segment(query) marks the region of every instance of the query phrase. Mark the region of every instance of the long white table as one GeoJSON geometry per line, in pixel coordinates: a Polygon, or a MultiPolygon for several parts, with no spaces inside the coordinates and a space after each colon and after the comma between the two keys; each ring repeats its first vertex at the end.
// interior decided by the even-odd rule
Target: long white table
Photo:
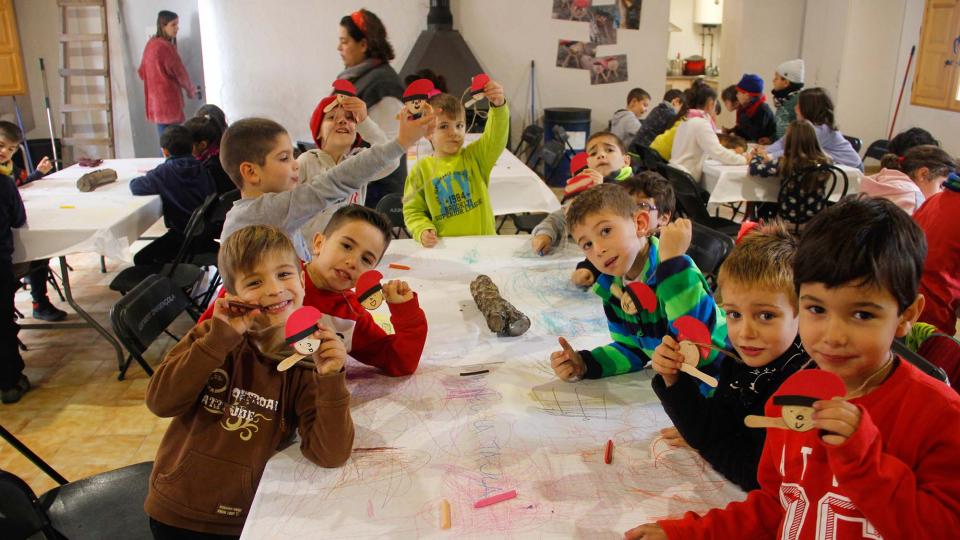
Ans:
{"type": "MultiPolygon", "coordinates": [[[[650,386],[651,371],[572,384],[557,380],[549,365],[549,352],[558,349],[557,335],[565,335],[577,349],[610,342],[599,298],[572,285],[567,278],[581,255],[572,244],[544,258],[531,254],[528,236],[442,238],[437,249],[421,248],[411,240],[393,241],[379,268],[387,279],[404,278],[417,291],[429,325],[429,334],[418,372],[410,377],[392,378],[350,360],[347,370],[356,435],[352,457],[341,468],[323,469],[304,459],[297,443],[275,455],[267,464],[243,532],[243,539],[376,538],[621,538],[624,531],[641,523],[690,510],[702,511],[744,498],[744,493],[718,475],[691,450],[668,447],[657,432],[670,423],[650,386]],[[491,276],[505,298],[531,318],[530,331],[516,338],[499,338],[489,331],[470,294],[469,284],[480,272],[491,276]],[[516,489],[517,498],[479,509],[472,508],[477,499],[516,489]],[[451,506],[452,529],[440,529],[440,506],[445,498],[451,506]],[[603,464],[607,440],[614,440],[613,464],[603,464]],[[390,269],[391,261],[411,267],[410,271],[390,269]],[[488,373],[460,375],[486,369],[488,373]]],[[[375,318],[389,313],[382,305],[375,318]]]]}
{"type": "MultiPolygon", "coordinates": [[[[496,216],[528,212],[533,213],[549,213],[561,208],[557,197],[536,173],[509,151],[505,149],[498,159],[490,174],[489,195],[494,214],[496,216]]],[[[422,139],[408,151],[408,171],[419,158],[431,155],[433,151],[428,140],[422,139]]],[[[479,138],[481,134],[467,134],[464,144],[469,144],[479,138]]]]}
{"type": "MultiPolygon", "coordinates": [[[[780,186],[779,178],[774,177],[764,178],[750,175],[746,165],[724,165],[709,158],[704,164],[702,180],[703,186],[710,194],[709,204],[717,204],[744,201],[767,202],[777,202],[780,186]]],[[[859,169],[843,166],[838,167],[846,173],[848,180],[847,194],[858,193],[860,188],[860,180],[863,174],[859,169]]],[[[839,186],[830,200],[837,200],[841,194],[839,186]]]]}
{"type": "Polygon", "coordinates": [[[59,258],[64,295],[72,308],[86,323],[34,323],[20,325],[25,329],[48,329],[93,328],[113,346],[118,358],[118,363],[122,366],[124,353],[116,339],[83,309],[73,297],[69,279],[69,267],[66,262],[67,255],[89,251],[120,260],[131,260],[129,246],[162,216],[162,206],[159,196],[133,196],[129,189],[129,181],[162,162],[161,158],[107,160],[99,167],[87,168],[76,165],[48,175],[42,179],[22,187],[20,191],[27,215],[27,226],[13,230],[14,250],[14,262],[59,258]],[[118,180],[87,193],[79,192],[75,182],[84,174],[102,168],[112,168],[118,172],[118,180]]]}

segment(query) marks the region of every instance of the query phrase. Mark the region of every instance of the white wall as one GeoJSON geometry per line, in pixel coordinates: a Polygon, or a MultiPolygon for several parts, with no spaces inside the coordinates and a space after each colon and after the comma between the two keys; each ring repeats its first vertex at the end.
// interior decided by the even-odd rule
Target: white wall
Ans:
{"type": "MultiPolygon", "coordinates": [[[[701,41],[702,26],[693,23],[694,17],[694,8],[695,0],[670,0],[669,21],[680,28],[680,32],[669,32],[668,59],[675,59],[679,53],[681,59],[694,55],[701,55],[701,41]]],[[[720,53],[720,41],[723,26],[713,29],[714,38],[713,55],[714,63],[719,65],[720,53]]],[[[707,60],[709,66],[710,52],[710,39],[708,35],[704,42],[703,55],[707,60]]]]}

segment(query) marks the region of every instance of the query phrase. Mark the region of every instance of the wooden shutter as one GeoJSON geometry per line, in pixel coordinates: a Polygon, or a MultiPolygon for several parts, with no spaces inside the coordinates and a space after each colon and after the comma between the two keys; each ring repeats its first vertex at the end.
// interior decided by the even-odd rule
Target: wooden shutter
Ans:
{"type": "Polygon", "coordinates": [[[14,9],[12,0],[0,0],[0,95],[6,96],[26,94],[26,82],[14,9]]]}
{"type": "Polygon", "coordinates": [[[956,100],[960,76],[960,55],[954,52],[955,43],[960,47],[960,21],[960,0],[927,0],[925,9],[913,89],[911,95],[911,104],[944,109],[960,110],[960,100],[956,100]]]}

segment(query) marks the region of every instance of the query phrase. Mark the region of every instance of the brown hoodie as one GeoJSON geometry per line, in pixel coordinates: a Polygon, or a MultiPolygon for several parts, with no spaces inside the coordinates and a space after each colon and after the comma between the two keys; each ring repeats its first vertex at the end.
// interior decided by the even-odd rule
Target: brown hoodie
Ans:
{"type": "Polygon", "coordinates": [[[258,350],[251,333],[240,335],[222,320],[212,319],[197,326],[170,351],[148,383],[146,405],[159,417],[174,417],[158,449],[145,506],[146,512],[157,521],[176,527],[215,534],[240,535],[267,460],[300,428],[302,455],[321,467],[338,467],[350,456],[354,435],[344,372],[320,376],[314,370],[298,367],[282,373],[275,370],[277,359],[258,350]]]}

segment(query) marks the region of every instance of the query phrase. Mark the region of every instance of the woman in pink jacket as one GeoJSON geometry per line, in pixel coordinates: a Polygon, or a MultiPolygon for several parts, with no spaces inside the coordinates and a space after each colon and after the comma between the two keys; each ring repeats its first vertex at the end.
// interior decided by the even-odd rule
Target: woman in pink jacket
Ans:
{"type": "Polygon", "coordinates": [[[146,43],[138,73],[144,83],[146,118],[157,125],[160,136],[168,125],[179,124],[184,121],[182,90],[192,99],[196,93],[195,89],[176,49],[176,36],[179,30],[179,21],[177,13],[163,10],[158,13],[156,34],[146,43]]]}

